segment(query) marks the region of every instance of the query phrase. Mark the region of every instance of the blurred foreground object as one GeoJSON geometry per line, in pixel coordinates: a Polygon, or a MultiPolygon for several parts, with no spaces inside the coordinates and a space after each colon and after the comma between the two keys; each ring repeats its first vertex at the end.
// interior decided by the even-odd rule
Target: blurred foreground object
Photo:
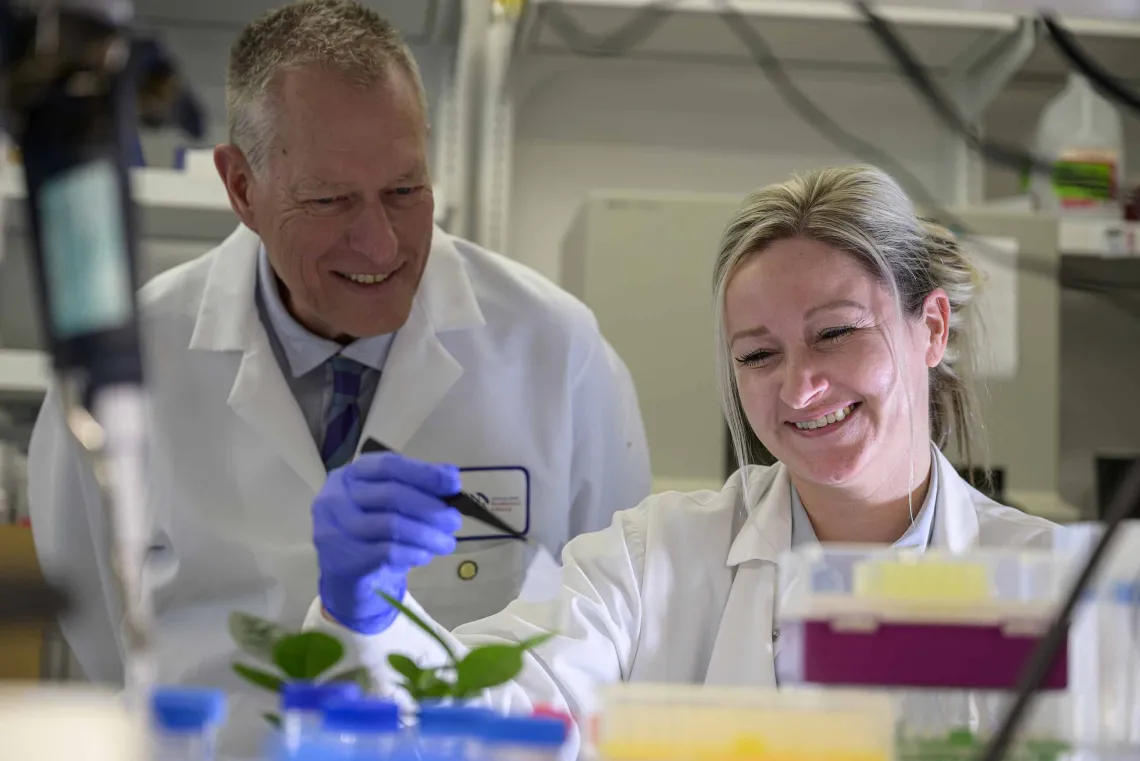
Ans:
{"type": "Polygon", "coordinates": [[[0,754],[6,761],[146,761],[145,724],[143,717],[129,713],[120,697],[111,692],[70,686],[66,688],[14,688],[0,689],[0,735],[3,749],[0,754]]]}
{"type": "Polygon", "coordinates": [[[128,694],[146,695],[154,677],[150,598],[142,579],[149,531],[145,482],[145,408],[136,295],[137,229],[128,176],[139,118],[151,128],[172,123],[197,136],[203,131],[201,113],[157,43],[131,37],[132,4],[128,0],[70,0],[42,3],[36,7],[0,1],[0,106],[5,128],[22,153],[33,237],[35,273],[42,311],[41,316],[69,426],[90,458],[110,516],[109,545],[123,609],[121,639],[126,656],[128,694]]]}

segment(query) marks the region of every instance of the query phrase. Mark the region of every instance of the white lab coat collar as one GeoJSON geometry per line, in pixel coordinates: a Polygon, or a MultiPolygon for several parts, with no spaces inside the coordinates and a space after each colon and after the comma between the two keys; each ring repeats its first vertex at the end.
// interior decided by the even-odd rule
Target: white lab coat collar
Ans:
{"type": "MultiPolygon", "coordinates": [[[[258,235],[241,224],[221,245],[210,269],[189,348],[217,351],[243,350],[248,347],[253,326],[259,322],[254,296],[256,286],[258,235]]],[[[424,275],[415,298],[413,313],[425,321],[425,326],[436,332],[483,326],[485,321],[463,261],[456,247],[454,238],[437,226],[433,232],[432,245],[424,275]]]]}
{"type": "MultiPolygon", "coordinates": [[[[273,352],[266,327],[261,323],[256,304],[258,235],[242,225],[214,251],[190,343],[190,350],[235,353],[234,378],[227,402],[234,412],[260,433],[263,438],[316,493],[323,484],[327,475],[309,428],[273,352]]],[[[403,448],[464,372],[463,366],[445,347],[438,334],[447,331],[478,327],[486,324],[464,262],[452,237],[436,227],[428,261],[407,322],[395,335],[372,406],[365,420],[361,441],[371,437],[397,450],[403,448]]]]}
{"type": "MultiPolygon", "coordinates": [[[[754,560],[778,561],[779,556],[791,548],[791,488],[789,474],[782,462],[768,469],[750,468],[741,476],[748,479],[747,497],[754,506],[748,512],[748,516],[730,547],[727,563],[730,567],[754,560]]],[[[940,451],[935,447],[933,463],[937,468],[939,484],[930,546],[960,552],[977,545],[979,528],[974,496],[966,483],[940,451]]]]}

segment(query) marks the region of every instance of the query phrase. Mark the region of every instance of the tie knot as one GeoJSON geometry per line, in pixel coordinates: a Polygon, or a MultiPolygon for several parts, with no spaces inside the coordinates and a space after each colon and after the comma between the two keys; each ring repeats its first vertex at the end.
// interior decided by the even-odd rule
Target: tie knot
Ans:
{"type": "Polygon", "coordinates": [[[351,359],[338,355],[332,358],[331,365],[334,394],[354,398],[359,395],[361,376],[366,368],[363,364],[351,359]]]}

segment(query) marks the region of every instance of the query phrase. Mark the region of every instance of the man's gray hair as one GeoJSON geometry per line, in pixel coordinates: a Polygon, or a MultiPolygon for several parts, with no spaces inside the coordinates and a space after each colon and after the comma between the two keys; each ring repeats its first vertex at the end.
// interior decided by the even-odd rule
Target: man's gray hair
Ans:
{"type": "Polygon", "coordinates": [[[231,48],[226,87],[226,103],[230,141],[243,152],[256,173],[261,174],[265,167],[274,123],[274,87],[278,77],[285,70],[311,66],[327,68],[354,84],[369,86],[381,81],[395,64],[411,78],[426,119],[427,103],[421,76],[411,52],[394,26],[378,14],[351,0],[299,0],[263,14],[245,28],[231,48]]]}

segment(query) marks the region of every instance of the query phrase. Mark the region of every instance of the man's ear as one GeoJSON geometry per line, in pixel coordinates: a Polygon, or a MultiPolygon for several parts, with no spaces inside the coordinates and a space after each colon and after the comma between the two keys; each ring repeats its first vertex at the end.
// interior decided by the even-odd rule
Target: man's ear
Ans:
{"type": "Polygon", "coordinates": [[[243,153],[237,146],[230,144],[216,145],[214,152],[214,163],[220,177],[226,188],[231,205],[235,213],[244,225],[256,233],[257,229],[251,194],[254,180],[251,166],[243,153]]]}
{"type": "Polygon", "coordinates": [[[928,342],[926,352],[926,362],[929,368],[936,367],[942,360],[947,348],[951,314],[951,309],[948,296],[942,288],[935,288],[924,299],[922,315],[922,323],[926,330],[926,337],[928,342]]]}

